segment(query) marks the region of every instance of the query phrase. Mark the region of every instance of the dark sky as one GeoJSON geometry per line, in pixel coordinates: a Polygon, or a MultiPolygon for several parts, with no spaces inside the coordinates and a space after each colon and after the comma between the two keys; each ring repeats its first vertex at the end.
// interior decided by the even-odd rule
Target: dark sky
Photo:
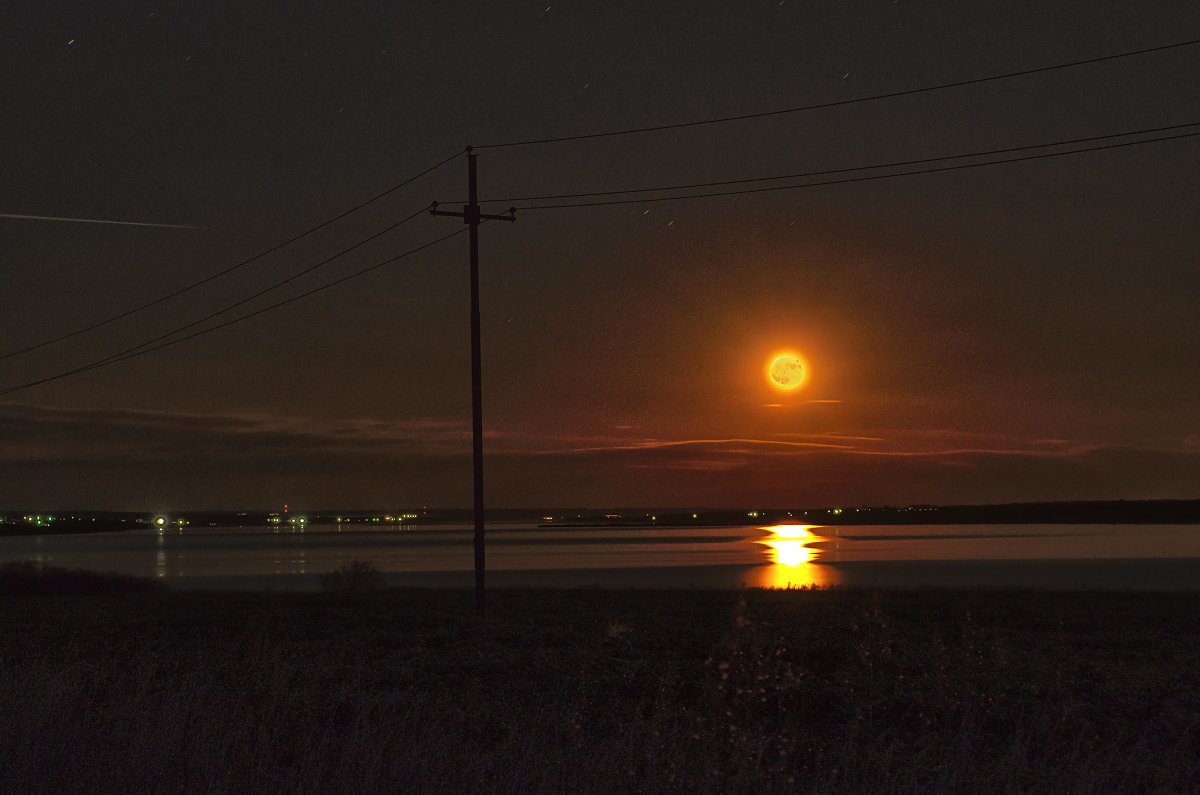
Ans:
{"type": "MultiPolygon", "coordinates": [[[[1192,138],[1102,152],[865,183],[646,205],[534,211],[481,229],[489,505],[800,505],[1200,496],[1200,144],[1192,138]],[[777,350],[802,352],[811,365],[804,389],[783,395],[766,384],[763,364],[777,350]]],[[[858,97],[1108,55],[1200,37],[1200,6],[1193,2],[798,2],[280,3],[16,2],[6,5],[0,36],[0,213],[180,225],[168,228],[0,217],[0,355],[79,328],[182,287],[314,226],[469,145],[713,118],[858,97]]],[[[173,508],[470,505],[466,240],[465,235],[299,303],[160,352],[0,398],[0,507],[173,508]]],[[[1001,81],[811,112],[665,132],[480,152],[484,198],[582,192],[834,169],[1200,122],[1200,46],[1001,81]]],[[[309,266],[434,201],[463,200],[466,164],[460,159],[322,232],[172,301],[64,343],[0,361],[0,388],[55,374],[161,334],[309,266]]],[[[269,297],[287,297],[461,228],[461,223],[424,215],[269,297]]]]}

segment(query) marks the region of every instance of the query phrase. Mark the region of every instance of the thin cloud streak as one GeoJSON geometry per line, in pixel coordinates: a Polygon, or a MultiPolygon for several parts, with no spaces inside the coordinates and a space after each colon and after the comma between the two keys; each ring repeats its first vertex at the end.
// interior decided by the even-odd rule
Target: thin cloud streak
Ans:
{"type": "Polygon", "coordinates": [[[199,226],[143,222],[103,219],[49,216],[24,214],[0,213],[0,218],[23,220],[111,225],[196,230],[200,230],[204,228],[199,226]]]}
{"type": "MultiPolygon", "coordinates": [[[[63,503],[127,510],[276,505],[373,506],[410,504],[467,505],[471,502],[469,425],[461,419],[431,416],[397,420],[366,417],[317,419],[252,413],[199,413],[120,409],[86,409],[0,403],[0,510],[63,503]]],[[[1174,449],[1083,445],[1031,448],[1022,440],[943,440],[936,450],[884,450],[835,444],[743,438],[707,439],[540,439],[504,433],[488,446],[489,486],[496,507],[526,507],[539,504],[728,506],[750,502],[764,507],[850,503],[995,502],[1024,500],[1177,497],[1192,494],[1200,476],[1200,449],[1184,441],[1174,449]]]]}
{"type": "Polygon", "coordinates": [[[848,450],[848,453],[853,455],[906,458],[931,457],[946,457],[966,455],[1025,456],[1050,458],[1069,457],[1102,449],[1100,445],[1082,445],[1070,449],[1048,450],[1012,448],[966,448],[920,451],[896,451],[848,450]]]}
{"type": "Polygon", "coordinates": [[[669,441],[649,440],[627,444],[607,445],[559,450],[549,450],[542,453],[550,455],[601,452],[638,451],[694,446],[752,445],[774,447],[787,447],[844,450],[853,450],[853,446],[827,443],[767,440],[748,438],[726,438],[717,439],[667,440],[669,441]]]}
{"type": "Polygon", "coordinates": [[[844,401],[837,399],[812,399],[788,404],[780,403],[773,403],[763,404],[762,408],[778,408],[782,409],[789,408],[793,408],[804,405],[825,405],[842,404],[844,401]]]}
{"type": "Polygon", "coordinates": [[[1102,445],[1075,444],[1069,447],[1059,446],[1053,449],[1013,446],[962,446],[920,450],[891,450],[869,449],[853,444],[839,444],[832,441],[887,441],[879,437],[844,436],[833,434],[778,434],[810,439],[828,439],[828,442],[743,438],[667,440],[647,440],[620,444],[600,445],[564,449],[529,451],[530,455],[578,455],[594,453],[612,453],[643,452],[690,447],[710,447],[716,455],[729,453],[770,458],[787,455],[787,451],[818,453],[826,452],[851,456],[906,459],[953,459],[964,456],[1027,456],[1035,458],[1069,458],[1103,449],[1102,445]],[[769,448],[754,454],[748,447],[769,448]]]}
{"type": "Polygon", "coordinates": [[[834,433],[816,434],[792,433],[774,433],[774,437],[801,439],[824,439],[846,441],[874,441],[878,442],[887,441],[885,438],[876,436],[864,436],[834,433]]]}

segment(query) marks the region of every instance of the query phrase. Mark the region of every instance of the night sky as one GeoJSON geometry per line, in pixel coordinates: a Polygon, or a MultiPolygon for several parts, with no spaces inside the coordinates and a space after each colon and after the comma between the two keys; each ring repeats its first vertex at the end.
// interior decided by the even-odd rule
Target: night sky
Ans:
{"type": "MultiPolygon", "coordinates": [[[[1188,138],[1087,154],[852,184],[642,205],[527,211],[481,228],[487,493],[489,506],[784,506],[1200,496],[1200,138],[1188,138]],[[805,387],[785,394],[767,384],[766,361],[786,349],[809,361],[805,387]]],[[[75,330],[188,285],[306,230],[471,145],[692,121],[846,99],[1074,61],[1200,38],[1200,7],[1194,2],[798,2],[280,3],[28,2],[7,3],[0,32],[0,355],[75,330]],[[172,225],[161,227],[36,220],[21,215],[172,225]]],[[[471,495],[467,251],[465,234],[309,299],[154,354],[0,397],[0,509],[42,506],[161,510],[201,508],[469,506],[471,495]]],[[[763,119],[573,142],[479,150],[481,195],[495,199],[737,179],[901,161],[1200,122],[1200,45],[1008,80],[763,119]]],[[[52,375],[155,337],[311,265],[431,203],[464,201],[467,163],[461,158],[317,234],[162,305],[56,345],[0,361],[0,389],[52,375]]],[[[457,219],[422,216],[245,308],[293,295],[463,228],[457,219]]]]}

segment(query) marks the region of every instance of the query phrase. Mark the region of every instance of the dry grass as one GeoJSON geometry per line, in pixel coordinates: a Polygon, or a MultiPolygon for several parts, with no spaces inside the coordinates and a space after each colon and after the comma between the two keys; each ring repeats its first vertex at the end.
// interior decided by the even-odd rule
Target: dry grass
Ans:
{"type": "Polygon", "coordinates": [[[295,595],[184,594],[6,597],[0,604],[0,792],[204,791],[227,792],[499,791],[1100,792],[1197,792],[1200,760],[1200,595],[883,592],[502,592],[491,594],[489,620],[474,619],[469,592],[386,591],[295,595]]]}
{"type": "Polygon", "coordinates": [[[70,570],[33,561],[18,561],[0,565],[0,596],[23,596],[53,594],[88,594],[141,593],[158,591],[163,588],[159,583],[147,579],[112,573],[101,573],[77,569],[70,570]]]}

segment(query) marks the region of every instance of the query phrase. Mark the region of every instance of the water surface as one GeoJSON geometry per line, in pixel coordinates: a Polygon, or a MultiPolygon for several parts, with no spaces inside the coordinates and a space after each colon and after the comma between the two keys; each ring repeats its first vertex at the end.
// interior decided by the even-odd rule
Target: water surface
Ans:
{"type": "MultiPolygon", "coordinates": [[[[563,528],[496,523],[488,527],[487,562],[490,583],[497,586],[614,587],[792,587],[812,585],[1079,587],[1200,589],[1200,525],[878,525],[830,527],[797,525],[702,528],[675,527],[563,528]]],[[[140,529],[107,533],[0,538],[0,561],[35,560],[51,565],[154,577],[176,587],[318,588],[319,575],[353,560],[369,560],[396,585],[463,586],[472,583],[472,528],[465,526],[441,526],[339,529],[336,525],[298,529],[232,528],[140,529]]]]}

